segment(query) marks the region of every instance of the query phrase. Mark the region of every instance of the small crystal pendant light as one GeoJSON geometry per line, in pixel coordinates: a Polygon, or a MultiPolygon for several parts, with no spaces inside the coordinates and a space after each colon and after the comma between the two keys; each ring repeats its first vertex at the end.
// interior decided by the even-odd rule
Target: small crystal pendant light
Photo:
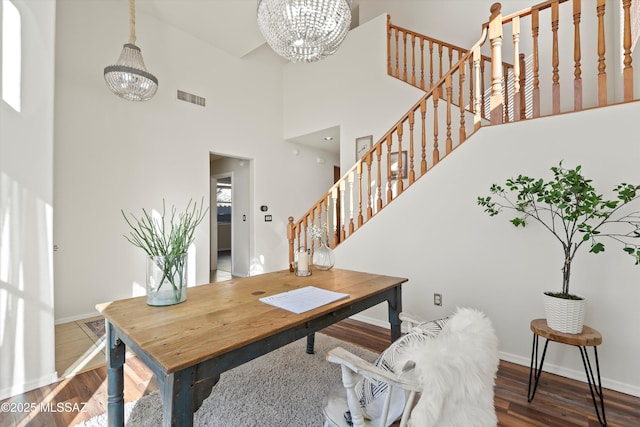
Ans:
{"type": "Polygon", "coordinates": [[[130,30],[129,42],[125,44],[118,60],[115,65],[111,65],[104,68],[104,77],[109,89],[117,95],[125,99],[133,101],[145,101],[151,99],[156,93],[158,86],[158,79],[147,71],[141,53],[140,48],[134,44],[136,39],[135,32],[135,7],[134,0],[129,0],[130,30]]]}

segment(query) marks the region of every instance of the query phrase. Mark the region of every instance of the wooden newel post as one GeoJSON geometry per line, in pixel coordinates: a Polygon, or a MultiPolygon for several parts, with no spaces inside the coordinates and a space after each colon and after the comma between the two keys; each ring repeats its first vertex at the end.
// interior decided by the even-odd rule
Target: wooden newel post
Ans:
{"type": "Polygon", "coordinates": [[[288,219],[287,232],[287,236],[289,244],[289,271],[292,272],[294,271],[294,248],[295,234],[294,229],[295,231],[293,220],[294,222],[294,218],[290,216],[288,219]]]}
{"type": "Polygon", "coordinates": [[[504,101],[502,91],[502,82],[503,76],[502,65],[502,47],[503,33],[501,7],[501,3],[494,3],[490,9],[491,14],[489,22],[489,35],[491,47],[491,67],[492,73],[491,82],[490,113],[490,125],[503,123],[503,115],[504,101]]]}

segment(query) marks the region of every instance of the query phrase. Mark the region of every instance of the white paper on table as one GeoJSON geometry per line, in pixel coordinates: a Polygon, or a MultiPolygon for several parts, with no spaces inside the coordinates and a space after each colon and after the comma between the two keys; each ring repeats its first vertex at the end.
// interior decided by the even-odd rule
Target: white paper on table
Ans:
{"type": "Polygon", "coordinates": [[[348,298],[349,294],[335,292],[311,286],[306,287],[266,297],[260,298],[261,302],[298,314],[308,311],[333,302],[343,299],[348,298]]]}

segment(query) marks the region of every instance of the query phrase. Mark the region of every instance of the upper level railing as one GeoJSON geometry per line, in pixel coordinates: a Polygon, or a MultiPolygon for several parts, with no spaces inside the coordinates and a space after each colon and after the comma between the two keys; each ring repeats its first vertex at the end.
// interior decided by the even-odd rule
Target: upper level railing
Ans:
{"type": "MultiPolygon", "coordinates": [[[[426,36],[391,23],[391,17],[387,15],[387,63],[388,75],[394,77],[423,90],[427,90],[433,88],[435,82],[443,78],[444,74],[470,50],[430,37],[426,36]]],[[[491,57],[481,55],[479,66],[481,89],[480,87],[481,103],[481,117],[485,118],[485,101],[484,97],[486,92],[484,85],[489,77],[485,78],[485,64],[491,64],[491,57]]],[[[502,68],[505,75],[512,73],[513,65],[507,62],[502,62],[502,68]]],[[[474,89],[473,82],[469,83],[470,97],[474,89]]]]}
{"type": "Polygon", "coordinates": [[[491,55],[494,60],[508,56],[513,59],[514,67],[505,74],[500,68],[493,70],[490,100],[490,120],[493,124],[551,115],[634,100],[633,73],[631,54],[631,0],[624,0],[620,3],[606,0],[550,0],[513,14],[502,16],[499,3],[494,4],[496,15],[489,23],[489,35],[491,55]],[[619,14],[622,28],[616,24],[616,12],[613,8],[620,5],[619,14]],[[616,77],[617,62],[622,65],[621,78],[616,77]]]}
{"type": "Polygon", "coordinates": [[[354,233],[467,139],[482,126],[538,117],[633,100],[633,70],[631,66],[630,0],[622,1],[622,78],[620,82],[622,99],[607,93],[607,88],[614,83],[607,80],[605,61],[606,45],[613,46],[612,42],[605,43],[605,35],[613,33],[605,28],[605,0],[595,0],[591,18],[582,13],[581,0],[572,0],[569,14],[560,14],[560,5],[570,0],[551,0],[507,16],[502,16],[500,3],[493,4],[489,21],[482,25],[481,38],[467,51],[388,24],[388,72],[392,76],[424,89],[427,93],[378,140],[376,144],[297,221],[290,217],[288,226],[289,262],[293,264],[295,248],[313,249],[316,244],[307,233],[312,224],[322,228],[325,240],[333,248],[354,233]],[[597,34],[591,43],[581,42],[581,22],[589,23],[587,34],[597,34]],[[570,76],[561,73],[560,58],[573,58],[570,76]],[[559,37],[563,21],[571,20],[571,37],[559,37]],[[581,65],[586,51],[591,51],[592,65],[581,65]],[[504,32],[512,34],[512,43],[503,44],[504,32]],[[513,57],[513,66],[504,66],[503,57],[513,57]],[[482,47],[490,48],[491,56],[482,56],[482,47]],[[437,71],[433,65],[433,50],[439,53],[436,57],[437,71]],[[490,65],[490,71],[485,72],[485,65],[490,65]],[[524,37],[526,28],[531,37],[524,37]],[[551,46],[541,51],[539,46],[551,46]],[[561,45],[559,40],[570,41],[561,45]]]}

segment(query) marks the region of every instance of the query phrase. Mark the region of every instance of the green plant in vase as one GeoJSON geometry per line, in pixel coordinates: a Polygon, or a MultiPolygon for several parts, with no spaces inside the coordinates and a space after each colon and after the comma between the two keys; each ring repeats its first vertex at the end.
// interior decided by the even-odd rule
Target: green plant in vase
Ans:
{"type": "Polygon", "coordinates": [[[589,248],[589,252],[597,254],[605,251],[605,242],[616,242],[622,245],[622,250],[633,257],[636,265],[640,263],[640,212],[625,214],[621,213],[621,208],[640,197],[640,185],[622,183],[614,187],[615,197],[609,199],[596,191],[591,180],[583,176],[581,167],[564,168],[561,161],[558,166],[552,167],[553,177],[547,181],[520,175],[516,178],[507,179],[504,187],[493,183],[490,188],[491,196],[478,197],[477,202],[490,216],[494,216],[506,210],[514,211],[515,215],[510,221],[515,227],[524,227],[531,221],[539,223],[561,244],[563,251],[561,292],[545,292],[545,295],[566,299],[582,300],[583,298],[570,293],[570,278],[572,261],[580,248],[589,248]],[[494,196],[502,200],[496,202],[494,196]]]}
{"type": "Polygon", "coordinates": [[[204,198],[199,204],[190,200],[184,212],[178,214],[176,208],[172,206],[168,216],[164,200],[161,214],[155,217],[146,210],[142,209],[142,216],[137,217],[132,214],[126,215],[124,211],[120,211],[131,230],[129,236],[123,236],[132,244],[144,250],[147,255],[147,303],[151,305],[167,305],[174,304],[184,301],[186,294],[187,253],[189,246],[193,243],[195,230],[205,217],[209,209],[204,207],[204,198]],[[170,285],[170,289],[165,288],[170,285]]]}

